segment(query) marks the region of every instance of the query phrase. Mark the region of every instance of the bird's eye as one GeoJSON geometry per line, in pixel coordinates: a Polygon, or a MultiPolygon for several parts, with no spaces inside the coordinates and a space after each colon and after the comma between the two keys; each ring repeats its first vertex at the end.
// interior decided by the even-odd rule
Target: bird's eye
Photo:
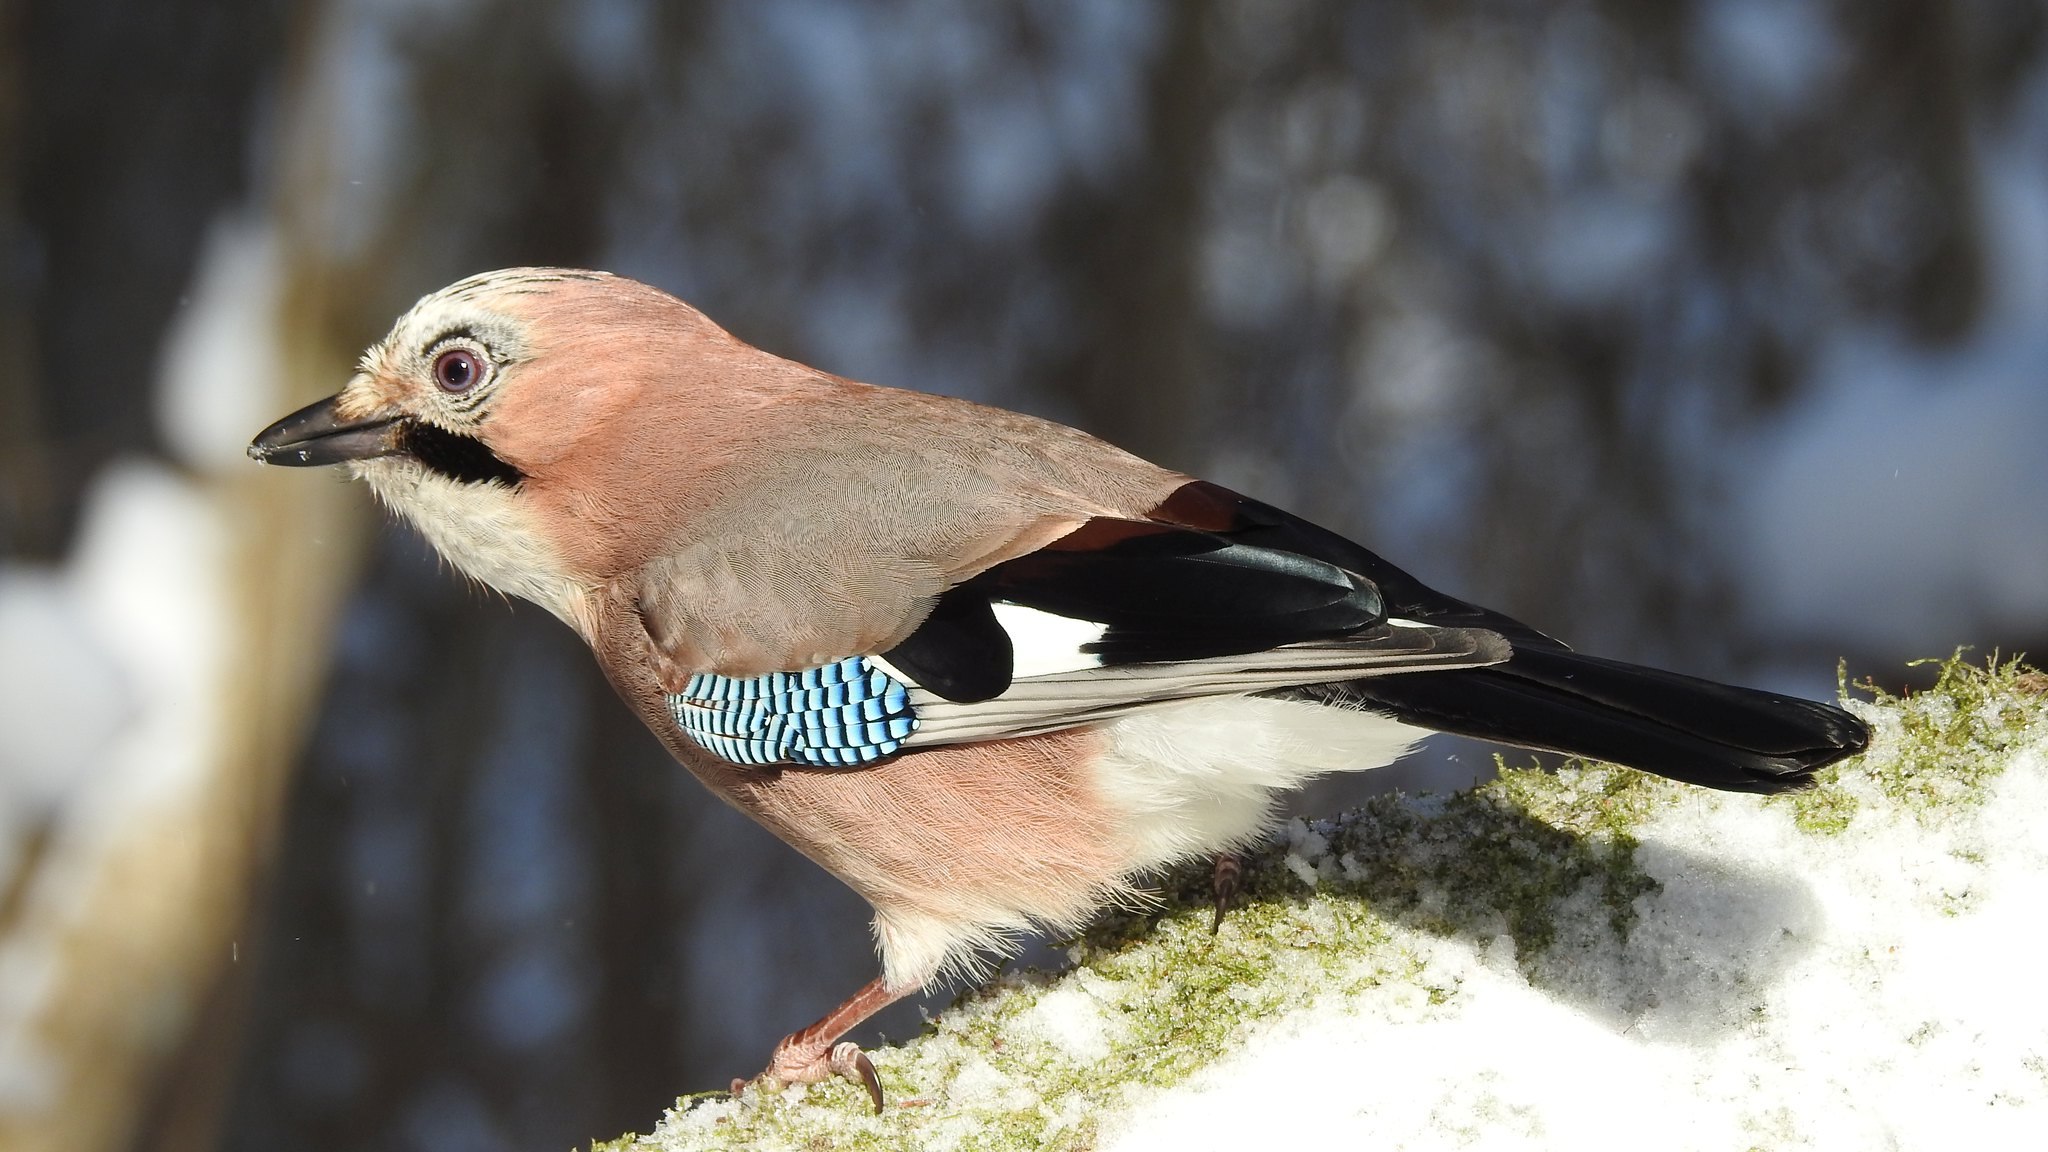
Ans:
{"type": "Polygon", "coordinates": [[[443,390],[452,393],[462,393],[473,387],[483,374],[482,366],[477,356],[469,350],[457,348],[443,352],[435,359],[432,370],[435,381],[443,390]]]}

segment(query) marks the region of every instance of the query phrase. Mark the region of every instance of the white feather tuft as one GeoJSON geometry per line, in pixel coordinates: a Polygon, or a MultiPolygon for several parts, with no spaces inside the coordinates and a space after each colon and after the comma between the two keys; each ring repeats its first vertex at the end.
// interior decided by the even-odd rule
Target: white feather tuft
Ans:
{"type": "Polygon", "coordinates": [[[1364,770],[1391,764],[1429,732],[1368,711],[1274,698],[1241,696],[1199,699],[1124,716],[1104,725],[1105,753],[1094,762],[1096,785],[1112,810],[1126,814],[1133,870],[1150,869],[1248,844],[1269,827],[1276,795],[1329,772],[1364,770]]]}
{"type": "Polygon", "coordinates": [[[872,924],[886,986],[893,990],[912,988],[930,990],[941,986],[973,984],[986,975],[994,958],[1015,953],[1019,940],[1042,927],[1009,910],[995,911],[1000,922],[964,924],[953,919],[902,908],[878,908],[872,924]]]}

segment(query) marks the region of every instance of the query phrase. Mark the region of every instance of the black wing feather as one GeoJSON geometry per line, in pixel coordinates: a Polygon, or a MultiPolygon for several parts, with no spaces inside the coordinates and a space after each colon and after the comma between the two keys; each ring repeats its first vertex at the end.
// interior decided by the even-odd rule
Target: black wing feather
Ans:
{"type": "Polygon", "coordinates": [[[989,598],[981,591],[957,585],[940,596],[931,613],[917,629],[884,657],[923,687],[948,700],[965,703],[992,699],[1007,690],[1012,680],[1013,642],[995,617],[989,598]]]}
{"type": "Polygon", "coordinates": [[[1486,667],[1399,674],[1295,690],[1301,696],[1373,708],[1399,719],[1476,738],[1611,761],[1694,784],[1733,791],[1776,792],[1804,786],[1818,768],[1863,750],[1870,736],[1866,724],[1839,707],[1575,653],[1560,642],[1505,615],[1438,593],[1363,547],[1320,526],[1213,484],[1197,481],[1181,487],[1154,514],[1162,519],[1192,524],[1264,548],[1299,551],[1368,577],[1385,596],[1389,616],[1437,625],[1487,629],[1505,636],[1514,648],[1510,660],[1486,667]]]}
{"type": "Polygon", "coordinates": [[[1362,576],[1374,584],[1385,601],[1387,616],[1447,627],[1476,627],[1495,631],[1516,641],[1563,648],[1564,644],[1511,617],[1433,590],[1414,577],[1348,538],[1283,510],[1206,481],[1193,481],[1177,490],[1154,514],[1163,520],[1188,523],[1247,545],[1310,556],[1362,576]]]}
{"type": "Polygon", "coordinates": [[[1097,521],[1054,545],[997,566],[966,583],[990,598],[1109,626],[1102,640],[1087,647],[1107,664],[1176,661],[1260,651],[1290,643],[1343,636],[1377,623],[1383,616],[1380,596],[1368,581],[1314,557],[1231,541],[1208,533],[1120,521],[1097,521]]]}
{"type": "Polygon", "coordinates": [[[1346,637],[1384,620],[1383,602],[1370,580],[1314,557],[1231,540],[1212,533],[1144,522],[1097,518],[1045,548],[992,567],[943,594],[929,619],[884,657],[943,698],[964,703],[994,698],[1010,685],[1013,651],[990,606],[1002,601],[1106,626],[1101,639],[1085,647],[1106,665],[1180,661],[1245,654],[1302,642],[1346,637]]]}

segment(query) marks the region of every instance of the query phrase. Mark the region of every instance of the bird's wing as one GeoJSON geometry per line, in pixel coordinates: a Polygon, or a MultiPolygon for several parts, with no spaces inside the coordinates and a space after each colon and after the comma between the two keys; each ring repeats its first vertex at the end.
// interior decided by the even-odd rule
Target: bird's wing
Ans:
{"type": "Polygon", "coordinates": [[[1508,656],[1487,615],[1415,620],[1391,610],[1379,565],[1398,588],[1404,576],[1353,545],[1361,559],[1319,553],[1323,540],[1262,525],[1238,510],[1216,528],[1189,518],[1225,512],[1182,494],[1211,490],[1069,428],[956,400],[836,383],[830,396],[734,430],[753,439],[689,485],[693,503],[673,538],[621,586],[649,641],[643,650],[682,730],[738,763],[862,763],[919,744],[990,739],[1069,727],[1182,698],[1255,692],[1400,672],[1491,665],[1508,656]]]}
{"type": "Polygon", "coordinates": [[[1067,535],[1094,517],[1139,517],[1187,480],[1071,428],[954,399],[830,381],[830,389],[804,403],[758,413],[735,432],[751,438],[709,471],[677,479],[672,489],[688,496],[648,517],[672,521],[673,534],[619,576],[617,595],[630,600],[645,630],[663,682],[672,692],[697,671],[744,677],[816,666],[853,654],[886,651],[918,629],[950,587],[1067,535]]]}
{"type": "Polygon", "coordinates": [[[886,651],[850,654],[819,667],[748,677],[697,675],[669,700],[677,722],[697,742],[735,763],[852,767],[915,747],[1012,737],[1098,722],[1132,711],[1200,696],[1240,694],[1423,669],[1479,667],[1506,659],[1508,644],[1492,631],[1389,620],[1372,580],[1301,553],[1235,542],[1215,533],[1154,522],[1097,517],[1038,549],[992,566],[949,587],[919,627],[886,651]]]}

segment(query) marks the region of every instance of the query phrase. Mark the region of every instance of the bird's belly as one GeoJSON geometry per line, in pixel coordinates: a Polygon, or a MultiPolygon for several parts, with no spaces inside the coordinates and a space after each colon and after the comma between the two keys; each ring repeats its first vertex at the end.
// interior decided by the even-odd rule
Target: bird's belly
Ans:
{"type": "Polygon", "coordinates": [[[1024,738],[947,746],[902,754],[858,769],[788,769],[721,776],[720,785],[741,808],[847,883],[875,906],[886,975],[893,986],[926,983],[947,969],[962,971],[977,948],[999,947],[1005,937],[1041,926],[1074,927],[1123,894],[1127,860],[1120,834],[1120,814],[1108,809],[1094,790],[1089,765],[1101,750],[1098,732],[1071,729],[1024,738]]]}
{"type": "Polygon", "coordinates": [[[741,807],[857,890],[875,906],[886,974],[893,986],[924,983],[1020,931],[1078,926],[1105,905],[1129,897],[1134,874],[1246,843],[1269,825],[1275,794],[1326,772],[1365,769],[1392,762],[1425,732],[1370,713],[1260,697],[1223,697],[1168,705],[1099,725],[1019,738],[909,752],[857,769],[787,770],[723,778],[741,807]]]}

